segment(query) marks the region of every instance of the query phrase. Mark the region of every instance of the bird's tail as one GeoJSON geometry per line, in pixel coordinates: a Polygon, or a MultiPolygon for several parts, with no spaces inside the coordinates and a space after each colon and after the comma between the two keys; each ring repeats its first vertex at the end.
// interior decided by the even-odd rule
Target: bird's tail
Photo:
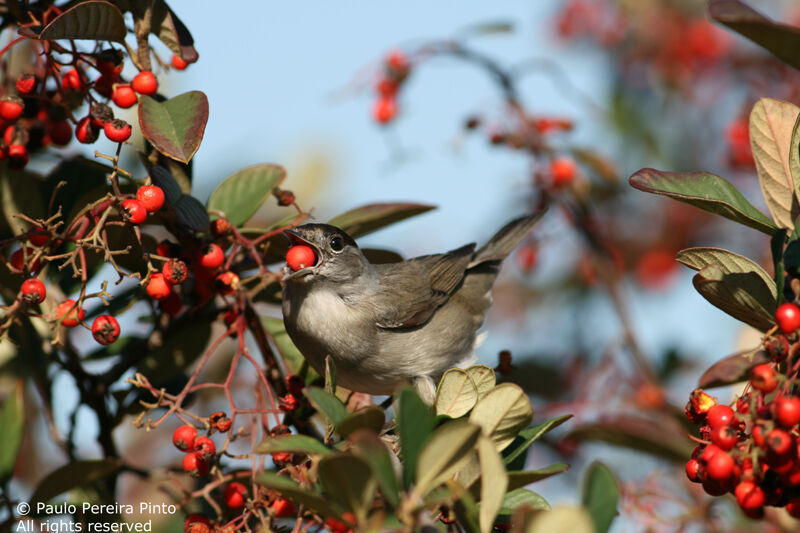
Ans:
{"type": "Polygon", "coordinates": [[[544,214],[546,210],[542,210],[535,213],[512,220],[498,231],[488,242],[475,253],[472,261],[469,266],[470,268],[486,262],[495,261],[499,262],[506,258],[518,244],[528,233],[544,214]]]}

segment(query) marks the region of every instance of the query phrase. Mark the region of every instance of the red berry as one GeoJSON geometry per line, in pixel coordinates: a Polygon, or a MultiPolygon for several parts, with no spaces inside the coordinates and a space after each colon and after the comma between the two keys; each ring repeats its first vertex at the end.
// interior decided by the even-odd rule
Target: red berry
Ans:
{"type": "Polygon", "coordinates": [[[223,433],[227,432],[231,428],[232,424],[232,420],[228,418],[224,418],[218,421],[216,426],[219,431],[223,433]]]}
{"type": "Polygon", "coordinates": [[[173,259],[163,264],[162,273],[166,281],[171,284],[179,284],[184,282],[188,276],[188,266],[181,260],[177,259],[173,259]]]}
{"type": "Polygon", "coordinates": [[[81,76],[77,70],[71,69],[65,73],[62,77],[62,87],[66,90],[79,91],[83,89],[83,82],[81,76]]]}
{"type": "Polygon", "coordinates": [[[132,132],[132,128],[126,121],[119,119],[115,119],[104,123],[103,130],[107,138],[112,141],[120,143],[129,139],[132,132]]]}
{"type": "Polygon", "coordinates": [[[50,238],[50,234],[41,227],[35,226],[28,230],[28,239],[31,244],[38,246],[43,246],[48,242],[50,238]]]}
{"type": "Polygon", "coordinates": [[[756,445],[762,448],[765,446],[766,440],[766,435],[764,426],[760,425],[754,425],[752,431],[752,436],[754,441],[756,445]]]}
{"type": "Polygon", "coordinates": [[[14,122],[22,115],[24,108],[24,103],[21,98],[14,96],[4,96],[0,101],[0,118],[1,118],[9,122],[14,122]]]}
{"type": "Polygon", "coordinates": [[[162,273],[154,273],[151,274],[146,287],[146,291],[149,297],[155,300],[162,300],[168,297],[171,293],[171,284],[167,281],[162,273]]]}
{"type": "Polygon", "coordinates": [[[67,120],[59,120],[51,123],[50,124],[48,132],[53,143],[59,146],[65,146],[72,140],[72,128],[67,120]]]}
{"type": "Polygon", "coordinates": [[[199,454],[202,459],[208,461],[216,454],[216,447],[214,442],[209,438],[204,436],[200,436],[195,440],[193,448],[195,452],[199,454]]]}
{"type": "Polygon", "coordinates": [[[550,172],[553,181],[553,185],[557,187],[566,186],[572,182],[576,174],[576,166],[574,161],[567,157],[560,157],[553,160],[550,165],[550,172]]]}
{"type": "Polygon", "coordinates": [[[219,267],[223,264],[225,258],[224,253],[221,247],[213,243],[210,243],[203,248],[200,253],[200,264],[204,267],[210,269],[215,269],[219,267]]]}
{"type": "Polygon", "coordinates": [[[124,84],[120,84],[115,87],[111,96],[112,101],[120,108],[129,108],[136,104],[138,100],[136,93],[130,85],[124,84]]]}
{"type": "Polygon", "coordinates": [[[132,224],[140,224],[145,221],[147,215],[147,211],[144,205],[139,200],[133,199],[127,199],[122,202],[121,207],[121,213],[124,220],[132,224]]]}
{"type": "Polygon", "coordinates": [[[765,502],[765,495],[762,489],[754,482],[749,480],[745,480],[738,484],[735,489],[734,493],[738,503],[741,508],[746,511],[754,511],[762,508],[765,502]]]}
{"type": "Polygon", "coordinates": [[[180,295],[175,292],[171,292],[165,299],[161,300],[160,305],[162,311],[168,315],[173,317],[179,314],[183,304],[180,295]]]}
{"type": "Polygon", "coordinates": [[[394,119],[397,113],[397,105],[396,100],[392,97],[382,97],[375,101],[372,111],[373,117],[375,121],[381,124],[385,124],[394,119]]]}
{"type": "Polygon", "coordinates": [[[285,412],[291,412],[297,409],[298,403],[297,398],[293,394],[289,393],[280,398],[279,399],[279,405],[281,410],[285,412]]]}
{"type": "Polygon", "coordinates": [[[247,490],[245,486],[238,482],[232,482],[225,487],[224,494],[224,499],[226,506],[230,509],[239,509],[245,506],[245,498],[247,494],[247,490]]]}
{"type": "Polygon", "coordinates": [[[777,456],[782,456],[788,453],[791,449],[793,439],[787,432],[781,429],[774,429],[766,435],[766,445],[769,451],[770,451],[777,456]]]}
{"type": "Polygon", "coordinates": [[[180,450],[186,452],[194,449],[194,445],[197,438],[197,429],[187,424],[176,429],[173,434],[172,439],[173,444],[180,450]]]}
{"type": "Polygon", "coordinates": [[[173,55],[171,61],[172,66],[176,69],[179,70],[183,70],[187,68],[188,67],[188,63],[181,58],[181,57],[177,55],[173,55]]]}
{"type": "Polygon", "coordinates": [[[287,265],[294,271],[298,271],[304,268],[314,266],[316,259],[314,251],[311,247],[304,245],[294,245],[288,251],[286,257],[287,265]]]}
{"type": "Polygon", "coordinates": [[[34,250],[28,247],[17,249],[11,256],[9,262],[13,268],[19,271],[24,271],[35,272],[39,270],[40,264],[40,260],[38,259],[30,266],[30,261],[34,254],[34,250]]]}
{"type": "Polygon", "coordinates": [[[721,496],[729,492],[728,488],[725,484],[721,484],[711,479],[706,479],[702,484],[703,489],[708,495],[713,496],[721,496]]]}
{"type": "Polygon", "coordinates": [[[150,71],[142,71],[133,78],[131,85],[134,91],[140,94],[151,95],[155,93],[158,89],[158,83],[155,75],[150,71]]]}
{"type": "Polygon", "coordinates": [[[271,456],[274,464],[279,467],[285,465],[289,463],[293,460],[292,454],[289,452],[275,452],[271,454],[271,456]]]}
{"type": "Polygon", "coordinates": [[[355,525],[356,521],[355,517],[351,512],[347,512],[342,515],[341,519],[348,522],[348,524],[336,518],[330,517],[326,519],[325,523],[331,531],[333,533],[346,533],[352,531],[351,525],[355,525]]]}
{"type": "Polygon", "coordinates": [[[22,74],[16,81],[16,87],[17,91],[21,94],[30,94],[35,89],[36,83],[36,79],[34,75],[28,74],[22,74]]]}
{"type": "Polygon", "coordinates": [[[783,333],[791,333],[800,328],[800,308],[792,303],[784,303],[778,307],[775,313],[776,323],[783,333]]]}
{"type": "Polygon", "coordinates": [[[294,504],[290,501],[282,498],[276,498],[270,506],[270,507],[274,512],[275,516],[280,518],[293,516],[296,511],[294,504]]]}
{"type": "Polygon", "coordinates": [[[706,468],[708,475],[711,479],[719,482],[723,482],[730,479],[733,476],[735,463],[733,458],[726,452],[720,449],[718,452],[711,456],[707,463],[706,468]]]}
{"type": "Polygon", "coordinates": [[[770,364],[765,363],[755,366],[751,371],[751,378],[750,380],[753,388],[767,394],[775,390],[778,386],[778,382],[775,376],[775,372],[770,364]]]}
{"type": "Polygon", "coordinates": [[[21,144],[11,144],[8,148],[9,165],[15,168],[22,168],[29,162],[29,155],[27,147],[21,144]]]}
{"type": "Polygon", "coordinates": [[[536,264],[538,256],[536,246],[530,244],[526,244],[519,248],[516,254],[517,262],[521,270],[526,273],[530,272],[536,264]]]}
{"type": "Polygon", "coordinates": [[[160,242],[157,246],[156,251],[157,255],[164,257],[173,258],[179,255],[180,251],[177,245],[167,240],[165,240],[160,242]]]}
{"type": "Polygon", "coordinates": [[[223,295],[232,295],[238,288],[240,279],[238,275],[230,271],[226,271],[218,275],[215,280],[215,287],[218,292],[223,295]]]}
{"type": "Polygon", "coordinates": [[[70,328],[77,326],[83,320],[85,313],[82,308],[77,308],[77,302],[71,299],[67,299],[56,307],[56,316],[63,326],[70,328]]]}
{"type": "Polygon", "coordinates": [[[37,278],[29,278],[23,282],[20,293],[23,300],[26,303],[30,305],[36,305],[43,301],[46,297],[46,288],[42,281],[37,278]]]}
{"type": "Polygon", "coordinates": [[[184,456],[183,463],[183,469],[193,477],[197,478],[206,476],[210,469],[210,462],[202,459],[198,453],[194,452],[191,452],[184,456]]]}
{"type": "Polygon", "coordinates": [[[688,479],[693,482],[699,482],[700,478],[701,464],[697,459],[693,458],[686,463],[685,467],[685,471],[688,479]]]}
{"type": "Polygon", "coordinates": [[[152,185],[141,186],[137,191],[137,199],[143,203],[148,212],[155,212],[159,210],[163,207],[165,200],[165,195],[163,191],[160,187],[152,185]]]}
{"type": "Polygon", "coordinates": [[[391,79],[385,78],[381,78],[376,85],[376,90],[378,94],[382,97],[387,98],[391,98],[395,96],[397,92],[398,88],[397,82],[391,79]]]}
{"type": "Polygon", "coordinates": [[[97,342],[103,345],[108,345],[114,342],[119,338],[120,328],[116,319],[110,315],[101,315],[94,319],[92,326],[92,332],[93,336],[97,342]]]}
{"type": "Polygon", "coordinates": [[[789,397],[781,396],[774,400],[774,406],[776,419],[780,425],[786,428],[791,428],[799,423],[800,423],[800,398],[793,396],[789,397]]]}
{"type": "Polygon", "coordinates": [[[706,415],[708,424],[713,428],[731,425],[734,422],[735,418],[733,409],[727,405],[718,404],[710,407],[706,415]]]}
{"type": "Polygon", "coordinates": [[[77,125],[75,131],[75,135],[79,142],[85,144],[91,144],[95,142],[99,136],[99,129],[92,124],[90,117],[87,116],[80,120],[77,125]]]}
{"type": "Polygon", "coordinates": [[[408,59],[402,51],[394,50],[387,54],[386,61],[386,65],[392,69],[396,71],[403,71],[408,69],[409,65],[408,59]]]}
{"type": "Polygon", "coordinates": [[[800,499],[787,503],[786,510],[791,516],[795,518],[800,519],[800,499]]]}
{"type": "Polygon", "coordinates": [[[711,429],[711,440],[713,444],[718,446],[722,449],[727,451],[733,449],[739,440],[736,430],[729,426],[718,426],[711,429]]]}
{"type": "MultiPolygon", "coordinates": [[[[190,529],[193,524],[200,524],[211,527],[211,522],[208,518],[200,514],[194,513],[189,515],[188,515],[184,523],[184,533],[190,533],[190,529]]],[[[191,532],[194,533],[199,533],[197,532],[191,532]]]]}

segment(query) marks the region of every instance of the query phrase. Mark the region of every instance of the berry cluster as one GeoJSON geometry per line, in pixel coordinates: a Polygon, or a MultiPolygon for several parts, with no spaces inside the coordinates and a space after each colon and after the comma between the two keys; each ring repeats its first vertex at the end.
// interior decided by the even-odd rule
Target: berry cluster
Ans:
{"type": "Polygon", "coordinates": [[[686,466],[686,474],[691,481],[701,483],[706,493],[715,496],[733,492],[740,507],[749,517],[762,517],[765,506],[785,507],[792,516],[800,517],[800,390],[795,383],[799,349],[800,309],[793,303],[785,303],[776,310],[776,331],[765,339],[764,347],[773,362],[759,364],[752,368],[745,391],[736,401],[735,409],[716,400],[700,389],[694,390],[686,407],[687,417],[699,427],[701,444],[697,446],[686,466]]]}
{"type": "Polygon", "coordinates": [[[390,122],[396,117],[398,110],[397,95],[401,86],[407,79],[412,69],[408,59],[402,51],[392,51],[385,57],[382,74],[375,83],[375,89],[377,96],[372,109],[373,119],[380,124],[386,124],[390,122]]]}

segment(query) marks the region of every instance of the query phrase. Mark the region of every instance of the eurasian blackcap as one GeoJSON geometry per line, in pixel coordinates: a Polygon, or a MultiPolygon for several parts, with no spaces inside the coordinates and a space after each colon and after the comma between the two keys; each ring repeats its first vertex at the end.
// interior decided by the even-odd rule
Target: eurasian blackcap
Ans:
{"type": "Polygon", "coordinates": [[[293,272],[287,265],[283,271],[283,313],[286,330],[294,343],[317,372],[324,375],[326,355],[330,355],[336,367],[338,384],[354,391],[378,395],[390,395],[403,386],[414,384],[426,400],[432,401],[435,383],[447,368],[469,364],[473,359],[477,332],[491,303],[491,289],[503,260],[529,231],[542,214],[537,213],[513,220],[497,232],[486,245],[476,251],[473,243],[445,253],[417,257],[406,261],[384,264],[371,264],[351,237],[342,230],[328,224],[307,224],[285,232],[293,245],[307,245],[313,249],[317,261],[312,265],[293,272]]]}

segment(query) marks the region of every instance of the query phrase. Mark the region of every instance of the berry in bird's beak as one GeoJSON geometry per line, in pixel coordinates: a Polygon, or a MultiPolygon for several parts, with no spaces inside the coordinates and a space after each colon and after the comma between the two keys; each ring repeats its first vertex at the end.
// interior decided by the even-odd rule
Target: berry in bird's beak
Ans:
{"type": "Polygon", "coordinates": [[[286,259],[288,266],[295,272],[308,267],[314,266],[316,259],[315,254],[312,248],[308,246],[299,244],[291,247],[287,252],[286,259]]]}

